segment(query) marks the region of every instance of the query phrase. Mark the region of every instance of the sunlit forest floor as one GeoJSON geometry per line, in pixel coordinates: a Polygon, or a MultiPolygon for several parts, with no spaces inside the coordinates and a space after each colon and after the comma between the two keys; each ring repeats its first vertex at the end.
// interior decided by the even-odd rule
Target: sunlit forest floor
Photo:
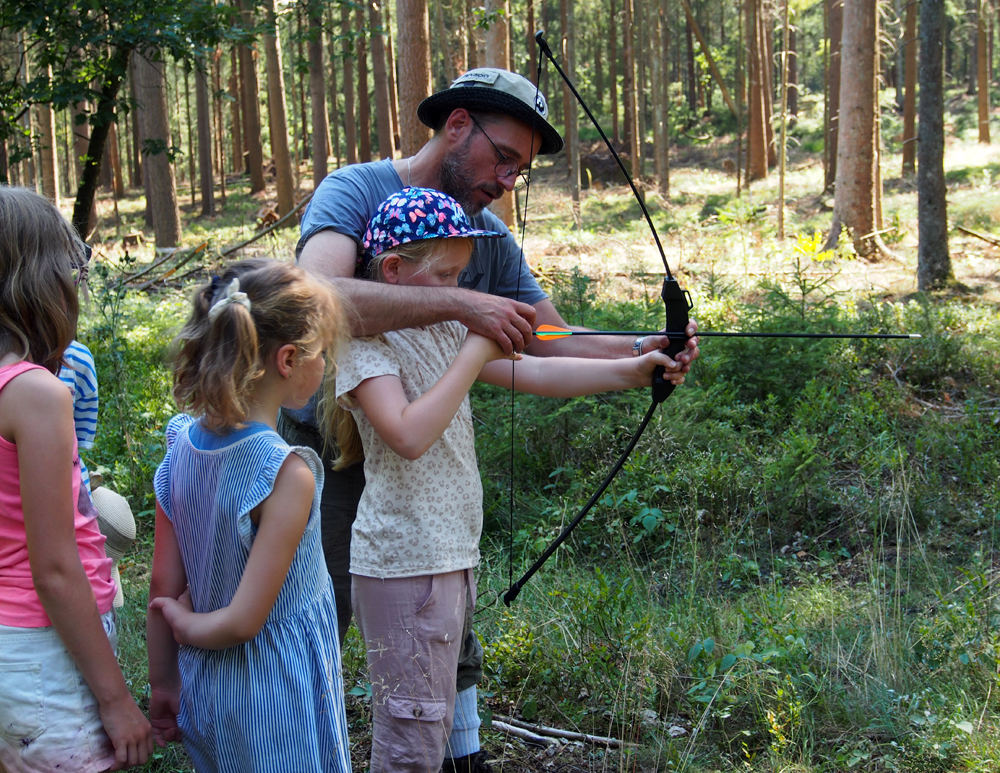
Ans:
{"type": "MultiPolygon", "coordinates": [[[[647,407],[645,394],[557,401],[517,397],[478,385],[472,393],[487,509],[477,623],[487,654],[480,713],[622,739],[624,751],[571,742],[540,749],[486,726],[483,740],[496,771],[794,771],[799,773],[1000,771],[1000,543],[1000,264],[997,246],[952,228],[949,238],[956,283],[930,298],[916,292],[916,189],[900,176],[898,147],[883,157],[885,239],[892,255],[860,261],[843,242],[832,254],[822,251],[831,216],[815,134],[805,119],[788,158],[786,239],[777,239],[777,172],[736,197],[736,179],[723,170],[736,154],[733,138],[690,141],[673,149],[669,200],[646,179],[647,200],[671,269],[689,291],[702,329],[920,332],[920,342],[780,345],[707,338],[689,382],[665,403],[607,497],[508,610],[497,599],[589,496],[647,407]]],[[[233,177],[227,204],[216,218],[199,218],[183,185],[184,248],[208,241],[206,256],[165,277],[169,261],[131,285],[156,280],[140,293],[119,282],[155,260],[151,234],[125,258],[122,237],[141,228],[143,199],[135,193],[118,202],[101,198],[90,306],[81,323],[81,338],[96,352],[101,385],[101,429],[89,465],[130,498],[140,535],[121,566],[127,601],[122,617],[122,662],[138,700],[146,700],[144,613],[152,543],[151,475],[163,454],[162,428],[172,412],[166,345],[185,314],[190,285],[215,271],[219,251],[254,235],[258,213],[277,201],[272,189],[251,198],[245,179],[233,177]]],[[[664,269],[639,209],[623,184],[605,184],[585,192],[576,225],[561,158],[539,160],[532,174],[523,242],[527,259],[569,322],[601,328],[662,325],[659,294],[664,269]]],[[[1000,148],[968,139],[967,103],[955,97],[946,158],[950,223],[1000,239],[1000,148]]],[[[355,770],[366,770],[370,713],[362,642],[353,628],[343,654],[355,770]]],[[[271,233],[241,253],[292,259],[297,228],[271,233]]],[[[190,770],[180,747],[158,752],[148,771],[190,770]]],[[[301,164],[302,196],[312,176],[301,164]]]]}

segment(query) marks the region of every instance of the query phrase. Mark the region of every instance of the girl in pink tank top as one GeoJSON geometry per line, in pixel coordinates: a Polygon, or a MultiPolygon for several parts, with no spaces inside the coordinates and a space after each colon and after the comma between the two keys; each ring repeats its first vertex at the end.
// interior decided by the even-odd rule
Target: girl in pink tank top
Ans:
{"type": "Polygon", "coordinates": [[[113,584],[103,538],[94,519],[80,513],[76,504],[81,483],[70,393],[55,375],[75,331],[78,308],[70,261],[84,249],[68,223],[48,201],[28,190],[0,186],[0,769],[13,773],[67,769],[96,772],[144,763],[153,749],[151,727],[131,696],[114,654],[113,584]]]}

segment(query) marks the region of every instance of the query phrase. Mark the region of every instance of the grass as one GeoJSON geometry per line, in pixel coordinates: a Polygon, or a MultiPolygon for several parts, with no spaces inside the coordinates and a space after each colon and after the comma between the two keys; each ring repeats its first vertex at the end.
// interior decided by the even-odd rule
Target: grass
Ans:
{"type": "MultiPolygon", "coordinates": [[[[800,343],[707,338],[689,381],[662,406],[628,464],[599,504],[508,610],[499,598],[586,500],[648,406],[642,393],[558,401],[518,396],[512,411],[507,394],[479,384],[472,391],[487,515],[477,625],[488,656],[481,709],[485,717],[506,715],[634,742],[624,753],[571,745],[541,753],[487,728],[485,746],[500,770],[775,771],[838,773],[845,771],[992,771],[1000,758],[1000,551],[997,516],[1000,506],[1000,313],[995,247],[953,231],[950,245],[959,287],[930,297],[915,293],[915,190],[897,175],[898,155],[885,155],[885,210],[899,229],[893,255],[873,264],[857,260],[848,250],[823,255],[817,233],[828,227],[817,156],[801,149],[792,153],[788,208],[791,238],[775,237],[776,177],[755,185],[740,200],[719,162],[733,147],[720,142],[680,150],[668,200],[647,194],[672,269],[697,300],[694,315],[705,329],[919,331],[920,341],[800,343]]],[[[147,294],[109,292],[101,283],[127,270],[117,239],[139,225],[141,199],[119,201],[122,224],[105,230],[98,251],[107,277],[98,277],[80,335],[97,356],[102,394],[100,434],[88,462],[131,500],[140,536],[121,567],[127,596],[121,639],[123,668],[140,703],[147,695],[143,622],[152,544],[150,477],[162,454],[162,428],[172,411],[165,348],[185,312],[186,287],[179,283],[147,294]]],[[[583,203],[583,230],[575,229],[561,174],[550,165],[533,176],[525,251],[568,321],[598,327],[658,325],[662,267],[634,204],[622,188],[593,190],[583,203]]],[[[946,157],[952,222],[991,232],[997,227],[994,181],[1000,153],[962,137],[950,138],[946,157]]],[[[363,646],[353,628],[343,654],[355,767],[364,771],[371,737],[363,646]]],[[[186,221],[186,243],[231,244],[248,234],[261,201],[241,193],[234,181],[227,210],[214,221],[186,221]]],[[[152,771],[189,770],[181,749],[172,747],[147,766],[152,771]]],[[[290,229],[253,252],[289,258],[296,236],[290,229]]],[[[154,257],[148,244],[129,256],[143,266],[154,257]]]]}

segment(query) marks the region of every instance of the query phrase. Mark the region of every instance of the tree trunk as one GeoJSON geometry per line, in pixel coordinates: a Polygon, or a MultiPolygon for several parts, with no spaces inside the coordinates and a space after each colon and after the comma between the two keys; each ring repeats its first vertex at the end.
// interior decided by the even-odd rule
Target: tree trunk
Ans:
{"type": "Polygon", "coordinates": [[[232,171],[236,174],[244,173],[245,167],[243,152],[241,106],[241,98],[242,90],[239,84],[239,68],[237,60],[237,51],[234,47],[230,53],[230,65],[231,69],[229,83],[231,113],[232,141],[232,171]]]}
{"type": "Polygon", "coordinates": [[[111,167],[114,195],[116,199],[124,198],[125,192],[119,148],[117,128],[117,124],[113,122],[109,125],[107,142],[109,150],[109,160],[111,167]]]}
{"type": "Polygon", "coordinates": [[[432,132],[417,119],[417,108],[420,102],[430,94],[430,71],[429,20],[427,0],[410,0],[397,8],[400,49],[398,60],[399,66],[400,103],[399,107],[402,153],[404,157],[413,156],[430,138],[432,132]]]}
{"type": "MultiPolygon", "coordinates": [[[[40,148],[42,193],[47,198],[58,208],[61,204],[61,198],[59,189],[57,147],[56,116],[50,104],[38,104],[38,120],[41,131],[41,144],[40,148]]],[[[50,65],[47,69],[47,76],[50,84],[52,80],[52,69],[50,65]]]]}
{"type": "Polygon", "coordinates": [[[610,23],[609,46],[609,70],[611,101],[612,131],[612,138],[615,145],[621,145],[621,135],[619,122],[617,60],[617,17],[616,0],[610,0],[610,10],[609,19],[610,23]]]}
{"type": "Polygon", "coordinates": [[[843,25],[844,0],[827,0],[829,32],[829,49],[830,53],[828,86],[829,92],[828,108],[829,124],[827,139],[828,167],[824,188],[829,189],[834,186],[837,174],[837,166],[839,139],[840,117],[841,53],[843,25]]]}
{"type": "Polygon", "coordinates": [[[778,239],[785,239],[785,221],[784,217],[785,201],[785,184],[788,118],[788,88],[789,82],[788,75],[790,38],[789,19],[790,15],[789,0],[784,0],[782,31],[782,48],[780,80],[781,92],[779,154],[779,188],[778,211],[778,239]]]}
{"type": "MultiPolygon", "coordinates": [[[[566,151],[568,159],[568,169],[574,226],[579,229],[582,224],[581,217],[581,179],[579,139],[577,117],[577,102],[568,87],[564,87],[566,119],[565,131],[566,151]]],[[[574,0],[561,0],[560,8],[561,12],[563,57],[567,74],[572,81],[576,82],[575,57],[575,27],[574,0]]]]}
{"type": "Polygon", "coordinates": [[[328,45],[330,65],[329,70],[329,121],[332,145],[331,150],[335,168],[339,168],[341,163],[340,121],[338,99],[336,56],[336,41],[332,13],[327,16],[329,32],[328,45]]]}
{"type": "Polygon", "coordinates": [[[826,249],[834,247],[838,242],[841,226],[850,229],[856,253],[867,257],[881,248],[876,234],[876,164],[875,69],[878,56],[874,2],[844,2],[842,36],[839,143],[834,214],[826,249]]]}
{"type": "Polygon", "coordinates": [[[225,207],[226,197],[225,152],[223,143],[224,129],[223,114],[221,96],[223,92],[221,72],[222,68],[222,50],[217,48],[212,59],[212,70],[214,90],[215,95],[212,100],[212,105],[215,124],[215,162],[220,184],[220,204],[225,207]]]}
{"type": "Polygon", "coordinates": [[[192,118],[190,103],[190,89],[189,64],[185,62],[184,79],[184,94],[187,135],[187,144],[188,174],[190,186],[191,205],[192,211],[196,203],[195,183],[196,171],[196,158],[194,138],[195,127],[192,118]]]}
{"type": "Polygon", "coordinates": [[[636,85],[636,70],[634,46],[634,28],[633,21],[634,9],[633,0],[623,0],[623,64],[624,68],[623,87],[623,103],[625,112],[624,123],[624,140],[628,150],[631,174],[638,187],[641,174],[637,112],[636,85]]]}
{"type": "Polygon", "coordinates": [[[328,173],[328,158],[331,147],[326,97],[325,70],[323,54],[323,34],[321,12],[319,8],[311,8],[309,16],[309,61],[310,97],[313,132],[312,154],[313,160],[313,188],[317,188],[328,173]]]}
{"type": "Polygon", "coordinates": [[[798,71],[797,40],[796,29],[794,24],[789,30],[788,59],[787,63],[788,95],[788,106],[789,126],[793,127],[797,121],[798,103],[798,71]]]}
{"type": "MultiPolygon", "coordinates": [[[[496,22],[491,25],[485,36],[486,48],[486,66],[510,70],[509,52],[510,48],[509,35],[509,9],[507,0],[486,0],[485,7],[487,18],[496,18],[496,22]]],[[[510,228],[514,227],[513,197],[511,191],[504,191],[503,195],[489,205],[489,209],[510,228]]]]}
{"type": "Polygon", "coordinates": [[[658,122],[660,128],[658,149],[656,153],[660,195],[668,202],[670,194],[669,131],[670,110],[669,39],[670,35],[668,9],[668,0],[659,0],[657,11],[657,24],[661,56],[654,57],[654,62],[660,65],[658,70],[654,72],[654,77],[659,85],[658,122]]]}
{"type": "Polygon", "coordinates": [[[367,44],[363,10],[359,7],[356,12],[356,30],[358,82],[358,122],[359,144],[359,158],[361,162],[367,162],[372,160],[371,143],[371,126],[368,73],[367,44]]]}
{"type": "Polygon", "coordinates": [[[442,71],[446,83],[450,84],[456,77],[450,54],[449,37],[444,18],[444,13],[443,0],[435,0],[435,11],[438,43],[442,60],[442,71]]]}
{"type": "Polygon", "coordinates": [[[748,89],[748,98],[749,112],[747,130],[747,157],[746,178],[748,182],[766,178],[768,170],[766,121],[764,91],[770,85],[764,81],[760,33],[760,22],[761,4],[760,0],[746,0],[747,53],[749,74],[748,89]]]}
{"type": "Polygon", "coordinates": [[[685,26],[685,35],[687,58],[687,90],[687,96],[688,108],[690,116],[689,121],[692,122],[696,120],[697,108],[697,104],[696,69],[694,56],[693,33],[691,20],[688,19],[685,26]]]}
{"type": "MultiPolygon", "coordinates": [[[[244,121],[244,138],[248,153],[248,167],[251,183],[251,194],[264,191],[266,186],[263,169],[263,149],[261,137],[261,122],[259,110],[259,90],[254,51],[247,46],[240,46],[240,63],[242,86],[242,106],[245,112],[244,121]]],[[[238,0],[242,14],[244,27],[250,29],[253,25],[251,0],[238,0]]]]}
{"type": "Polygon", "coordinates": [[[902,158],[902,173],[904,177],[912,176],[915,172],[916,144],[916,101],[917,51],[918,43],[916,36],[917,3],[909,1],[906,9],[903,58],[904,62],[904,118],[902,158]]]}
{"type": "Polygon", "coordinates": [[[988,0],[978,0],[977,25],[977,47],[978,103],[979,133],[979,143],[990,144],[989,111],[990,113],[989,96],[990,79],[988,75],[987,18],[988,0]]]}
{"type": "Polygon", "coordinates": [[[198,139],[198,152],[201,207],[201,216],[214,216],[215,212],[212,119],[206,63],[203,57],[199,57],[196,61],[195,78],[198,139]]]}
{"type": "Polygon", "coordinates": [[[397,151],[401,146],[398,109],[398,96],[396,80],[396,62],[392,31],[392,24],[389,6],[385,5],[384,9],[385,13],[384,25],[386,45],[386,62],[388,78],[390,108],[392,123],[393,146],[397,151]]]}
{"type": "Polygon", "coordinates": [[[295,207],[295,185],[288,142],[288,130],[281,49],[279,41],[275,0],[265,0],[264,4],[267,26],[263,36],[265,45],[268,94],[269,125],[271,146],[276,178],[279,218],[289,214],[295,207]]]}
{"type": "Polygon", "coordinates": [[[394,158],[394,148],[393,129],[390,105],[389,83],[386,62],[385,37],[382,17],[377,0],[367,0],[369,16],[376,110],[376,119],[380,158],[394,158]]]}
{"type": "Polygon", "coordinates": [[[345,3],[341,8],[341,33],[343,40],[344,117],[346,150],[347,161],[350,165],[358,162],[358,142],[355,109],[355,98],[354,67],[355,47],[353,41],[354,37],[350,17],[350,7],[345,3]]]}
{"type": "Polygon", "coordinates": [[[135,57],[136,90],[145,143],[144,154],[144,166],[148,169],[150,205],[156,244],[158,248],[177,247],[181,237],[181,230],[174,171],[168,152],[171,141],[169,128],[166,87],[163,62],[154,60],[155,52],[151,50],[135,57]]]}
{"type": "Polygon", "coordinates": [[[952,270],[948,248],[946,189],[944,173],[944,103],[942,61],[945,20],[944,2],[923,1],[920,6],[920,18],[919,111],[917,184],[918,188],[918,287],[922,292],[944,284],[952,278],[952,270]]]}

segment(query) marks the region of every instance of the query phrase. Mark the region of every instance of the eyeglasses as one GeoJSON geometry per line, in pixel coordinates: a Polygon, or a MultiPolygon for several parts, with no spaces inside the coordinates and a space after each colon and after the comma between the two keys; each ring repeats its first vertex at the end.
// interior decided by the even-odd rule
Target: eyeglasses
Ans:
{"type": "Polygon", "coordinates": [[[474,124],[490,143],[498,155],[500,159],[495,166],[495,173],[498,178],[504,179],[516,175],[517,179],[514,185],[514,190],[519,191],[529,184],[529,174],[519,170],[517,161],[505,155],[496,145],[485,131],[479,122],[470,113],[470,117],[474,124]]]}

